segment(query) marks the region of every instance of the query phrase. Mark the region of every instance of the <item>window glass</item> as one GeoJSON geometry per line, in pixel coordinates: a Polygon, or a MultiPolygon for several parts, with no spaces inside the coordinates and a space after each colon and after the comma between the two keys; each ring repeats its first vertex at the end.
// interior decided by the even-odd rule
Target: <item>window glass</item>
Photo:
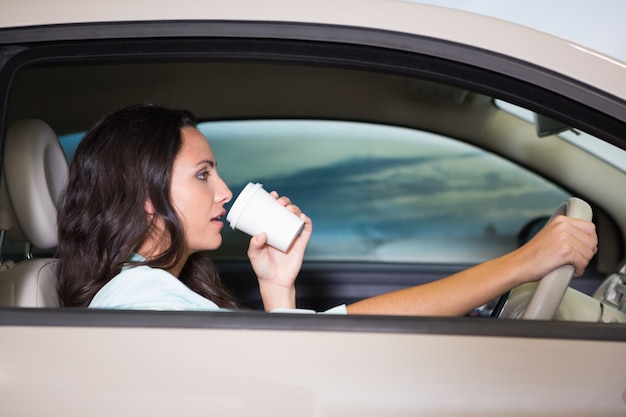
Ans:
{"type": "MultiPolygon", "coordinates": [[[[219,173],[231,188],[235,198],[248,181],[261,182],[268,191],[274,190],[291,198],[314,221],[314,232],[307,251],[307,260],[457,263],[475,263],[498,256],[516,248],[520,231],[534,219],[550,215],[569,195],[561,189],[532,173],[497,156],[450,138],[405,128],[350,122],[298,120],[275,120],[271,121],[231,121],[202,123],[199,127],[211,144],[219,164],[219,173]]],[[[238,231],[233,231],[227,226],[224,230],[224,244],[214,256],[218,259],[245,259],[249,237],[238,231]]]]}

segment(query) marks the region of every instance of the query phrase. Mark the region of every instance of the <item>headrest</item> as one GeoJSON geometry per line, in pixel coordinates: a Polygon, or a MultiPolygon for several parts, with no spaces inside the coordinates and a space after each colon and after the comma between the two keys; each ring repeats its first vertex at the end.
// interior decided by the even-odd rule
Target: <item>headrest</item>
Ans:
{"type": "Polygon", "coordinates": [[[16,121],[8,130],[4,147],[3,174],[0,186],[0,227],[11,239],[29,242],[40,249],[49,249],[57,246],[57,203],[66,183],[68,171],[68,163],[55,133],[45,122],[35,119],[16,121]]]}

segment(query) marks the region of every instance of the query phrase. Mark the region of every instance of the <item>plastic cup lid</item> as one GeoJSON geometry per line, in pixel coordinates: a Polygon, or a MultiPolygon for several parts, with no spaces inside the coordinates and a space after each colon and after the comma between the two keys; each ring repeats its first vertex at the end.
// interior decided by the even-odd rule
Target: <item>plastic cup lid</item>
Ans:
{"type": "Polygon", "coordinates": [[[242,214],[252,200],[252,197],[263,185],[259,183],[255,183],[249,182],[244,188],[234,202],[231,208],[228,213],[226,218],[230,225],[232,229],[235,229],[238,222],[242,214]]]}

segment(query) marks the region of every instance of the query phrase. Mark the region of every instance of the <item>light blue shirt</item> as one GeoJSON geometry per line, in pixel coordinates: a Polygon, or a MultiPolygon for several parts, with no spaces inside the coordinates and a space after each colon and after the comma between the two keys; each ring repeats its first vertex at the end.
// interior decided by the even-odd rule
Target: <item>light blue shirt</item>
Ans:
{"type": "MultiPolygon", "coordinates": [[[[165,270],[142,265],[133,267],[124,267],[121,272],[100,289],[89,304],[89,308],[118,309],[174,310],[194,310],[231,311],[219,307],[213,302],[203,297],[190,289],[176,277],[165,270]]],[[[344,304],[323,312],[331,314],[348,314],[344,304]]],[[[276,309],[271,312],[308,313],[316,313],[312,310],[298,309],[276,309]]],[[[141,256],[135,254],[130,257],[132,261],[143,260],[141,256]]]]}

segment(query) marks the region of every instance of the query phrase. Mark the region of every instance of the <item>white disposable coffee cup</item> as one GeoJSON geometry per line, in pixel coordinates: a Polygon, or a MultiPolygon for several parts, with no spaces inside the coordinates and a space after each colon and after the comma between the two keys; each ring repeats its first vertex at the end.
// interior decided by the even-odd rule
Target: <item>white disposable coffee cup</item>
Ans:
{"type": "Polygon", "coordinates": [[[244,188],[234,202],[226,218],[232,228],[254,236],[262,232],[266,233],[268,240],[268,244],[284,252],[288,250],[295,239],[302,231],[304,224],[303,220],[283,206],[263,188],[262,184],[249,182],[244,188]]]}

